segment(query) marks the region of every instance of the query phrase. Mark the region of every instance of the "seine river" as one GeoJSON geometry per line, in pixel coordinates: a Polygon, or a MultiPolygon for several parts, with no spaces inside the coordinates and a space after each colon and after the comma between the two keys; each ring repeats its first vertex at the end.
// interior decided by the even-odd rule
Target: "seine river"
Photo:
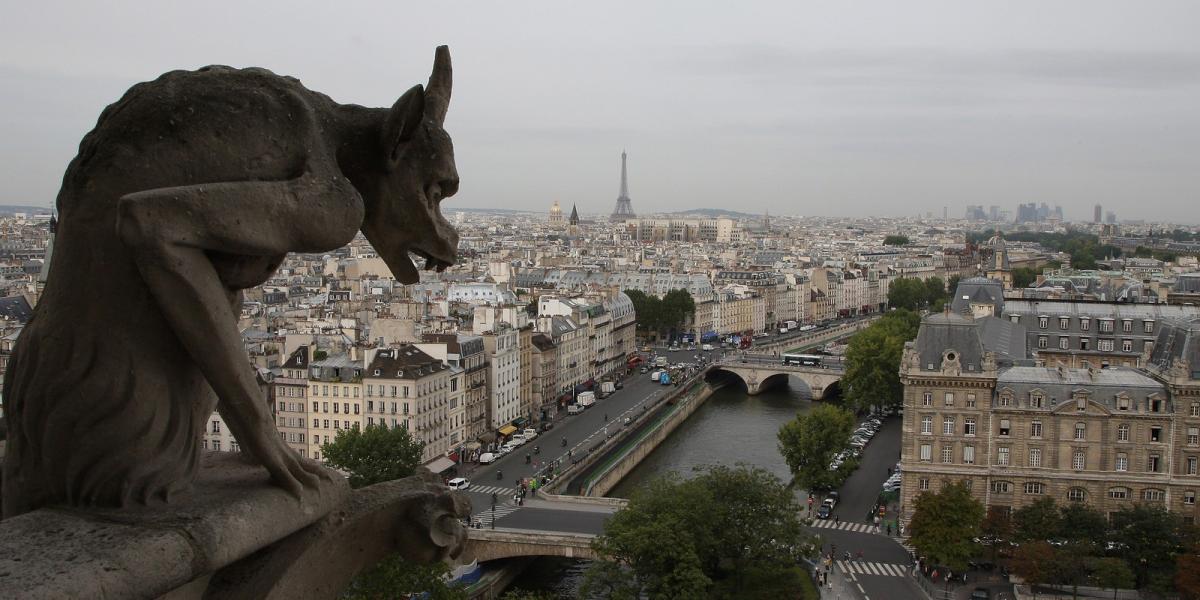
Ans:
{"type": "MultiPolygon", "coordinates": [[[[675,471],[686,477],[692,476],[695,467],[714,464],[734,465],[740,462],[764,468],[786,482],[789,478],[787,467],[777,449],[776,433],[781,424],[794,417],[797,412],[806,412],[811,406],[808,391],[802,384],[791,388],[776,388],[754,396],[748,396],[743,385],[730,385],[719,390],[613,490],[609,496],[626,497],[642,483],[666,472],[675,471]]],[[[514,583],[513,588],[548,591],[564,598],[574,598],[587,565],[585,561],[556,558],[543,558],[538,560],[514,583]]]]}

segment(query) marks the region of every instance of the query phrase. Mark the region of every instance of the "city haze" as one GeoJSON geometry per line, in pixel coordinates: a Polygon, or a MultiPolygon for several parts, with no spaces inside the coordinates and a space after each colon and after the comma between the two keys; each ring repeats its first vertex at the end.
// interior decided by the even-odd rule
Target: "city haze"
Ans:
{"type": "Polygon", "coordinates": [[[218,64],[266,67],[341,101],[388,107],[403,90],[427,78],[435,45],[450,44],[457,78],[446,128],[454,138],[463,188],[445,207],[491,207],[544,212],[556,200],[585,214],[610,214],[618,193],[621,151],[628,150],[631,206],[638,214],[714,206],[755,213],[840,216],[948,214],[961,218],[966,205],[999,205],[1008,210],[1028,201],[1063,206],[1067,220],[1090,220],[1096,203],[1124,218],[1193,222],[1200,189],[1200,114],[1200,40],[1194,34],[1200,7],[1190,2],[1084,2],[752,3],[737,5],[683,2],[570,5],[544,3],[386,5],[356,2],[317,6],[272,2],[170,6],[125,2],[104,4],[50,2],[10,6],[0,27],[0,175],[6,183],[0,204],[52,205],[68,162],[102,110],[133,84],[169,71],[218,64]]]}

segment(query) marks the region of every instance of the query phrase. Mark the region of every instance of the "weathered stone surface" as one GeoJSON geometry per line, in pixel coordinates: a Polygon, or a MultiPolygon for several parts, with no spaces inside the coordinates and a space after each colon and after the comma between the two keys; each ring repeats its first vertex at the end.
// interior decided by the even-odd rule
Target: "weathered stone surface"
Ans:
{"type": "Polygon", "coordinates": [[[215,406],[247,455],[265,466],[275,484],[302,499],[332,476],[317,464],[298,455],[281,442],[236,328],[242,290],[268,280],[288,252],[324,252],[343,246],[361,229],[400,281],[412,284],[419,277],[409,251],[426,256],[426,266],[442,268],[456,260],[457,235],[439,212],[440,200],[457,192],[458,180],[451,141],[442,126],[451,94],[451,69],[448,49],[440,47],[427,89],[414,85],[389,110],[339,104],[292,79],[263,70],[213,66],[190,72],[176,71],[135,86],[103,112],[67,170],[58,198],[58,235],[44,294],[16,345],[7,369],[4,394],[9,433],[3,473],[3,518],[54,505],[121,507],[170,503],[189,491],[199,464],[199,440],[215,406]]]}
{"type": "Polygon", "coordinates": [[[349,500],[315,524],[262,551],[216,573],[204,598],[228,600],[250,599],[337,598],[356,573],[397,551],[409,561],[431,562],[459,556],[465,545],[467,533],[460,520],[470,515],[470,503],[462,493],[448,491],[438,476],[426,472],[421,475],[374,485],[354,491],[349,500]]]}
{"type": "Polygon", "coordinates": [[[156,597],[200,578],[306,527],[344,501],[349,491],[344,479],[336,479],[300,504],[278,487],[271,485],[265,472],[231,453],[207,453],[202,462],[194,494],[169,507],[89,510],[43,509],[0,521],[0,598],[121,598],[156,597]]]}

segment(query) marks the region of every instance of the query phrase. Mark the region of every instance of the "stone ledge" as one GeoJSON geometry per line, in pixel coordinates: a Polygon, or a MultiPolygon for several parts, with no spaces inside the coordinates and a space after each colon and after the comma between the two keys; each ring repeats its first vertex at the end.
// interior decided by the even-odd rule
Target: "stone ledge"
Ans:
{"type": "Polygon", "coordinates": [[[236,453],[205,453],[193,491],[169,506],[87,510],[47,508],[0,521],[0,598],[128,598],[160,596],[222,568],[313,523],[345,500],[349,488],[344,479],[336,477],[300,502],[269,482],[264,468],[247,463],[236,453]]]}

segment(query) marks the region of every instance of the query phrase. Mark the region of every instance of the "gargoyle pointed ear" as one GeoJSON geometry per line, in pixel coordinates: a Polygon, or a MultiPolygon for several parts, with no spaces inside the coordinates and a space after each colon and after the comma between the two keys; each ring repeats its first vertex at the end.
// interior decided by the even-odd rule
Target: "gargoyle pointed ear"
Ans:
{"type": "Polygon", "coordinates": [[[444,123],[451,95],[452,81],[452,72],[451,61],[448,46],[440,46],[436,49],[433,69],[427,86],[426,99],[427,116],[440,126],[444,123]]]}
{"type": "Polygon", "coordinates": [[[421,122],[424,113],[425,101],[425,94],[421,85],[416,85],[403,94],[392,107],[383,126],[381,144],[387,155],[389,168],[393,168],[398,163],[402,150],[402,145],[414,136],[421,122]]]}

